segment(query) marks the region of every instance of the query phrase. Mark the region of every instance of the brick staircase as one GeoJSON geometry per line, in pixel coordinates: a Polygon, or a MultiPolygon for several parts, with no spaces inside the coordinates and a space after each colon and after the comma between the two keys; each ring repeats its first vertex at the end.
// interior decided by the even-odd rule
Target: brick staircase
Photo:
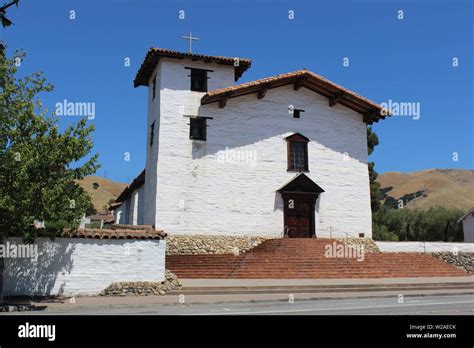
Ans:
{"type": "Polygon", "coordinates": [[[268,240],[239,256],[227,254],[207,255],[172,255],[166,256],[166,267],[182,279],[198,278],[219,279],[316,279],[343,278],[377,278],[422,277],[467,276],[468,273],[433,257],[429,254],[409,253],[365,253],[363,261],[359,261],[355,258],[325,258],[325,248],[327,244],[338,243],[333,239],[292,239],[286,238],[268,240]]]}

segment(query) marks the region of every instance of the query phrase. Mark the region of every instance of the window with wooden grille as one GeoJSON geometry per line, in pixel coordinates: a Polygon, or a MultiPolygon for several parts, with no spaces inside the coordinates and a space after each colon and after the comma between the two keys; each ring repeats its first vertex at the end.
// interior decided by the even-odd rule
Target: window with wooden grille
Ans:
{"type": "Polygon", "coordinates": [[[296,133],[286,138],[287,144],[288,171],[296,171],[300,172],[305,171],[309,171],[308,160],[308,145],[309,139],[305,137],[298,133],[296,133]]]}

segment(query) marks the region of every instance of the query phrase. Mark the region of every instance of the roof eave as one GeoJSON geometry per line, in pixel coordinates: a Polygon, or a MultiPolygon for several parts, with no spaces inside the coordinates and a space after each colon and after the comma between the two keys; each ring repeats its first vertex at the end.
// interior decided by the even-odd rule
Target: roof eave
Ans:
{"type": "Polygon", "coordinates": [[[197,61],[202,61],[206,63],[216,63],[218,64],[234,66],[234,80],[237,81],[243,74],[247,70],[251,67],[252,60],[245,58],[238,58],[210,56],[202,55],[198,54],[186,53],[163,49],[158,49],[151,47],[148,51],[143,62],[140,67],[139,71],[138,71],[134,80],[134,87],[147,86],[152,73],[160,58],[185,59],[189,59],[197,61]],[[237,58],[238,64],[236,67],[235,62],[237,58]]]}
{"type": "Polygon", "coordinates": [[[339,103],[363,115],[364,122],[368,124],[372,124],[390,115],[389,111],[384,109],[379,105],[369,100],[362,97],[357,98],[354,93],[337,85],[326,81],[318,80],[317,75],[304,71],[295,75],[274,80],[270,77],[268,82],[261,82],[266,79],[250,82],[245,86],[240,89],[225,88],[220,92],[216,93],[211,91],[203,96],[201,100],[201,105],[211,104],[222,100],[259,92],[263,89],[271,89],[294,83],[295,90],[304,87],[312,90],[328,98],[331,107],[339,103]]]}

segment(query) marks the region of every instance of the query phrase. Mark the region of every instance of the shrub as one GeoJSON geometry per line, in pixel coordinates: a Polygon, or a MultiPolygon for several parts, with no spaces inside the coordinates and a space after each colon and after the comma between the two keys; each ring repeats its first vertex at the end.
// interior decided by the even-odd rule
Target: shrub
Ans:
{"type": "Polygon", "coordinates": [[[462,225],[457,221],[462,214],[462,210],[454,208],[448,208],[439,206],[426,209],[396,209],[386,206],[382,206],[378,211],[373,214],[373,235],[375,240],[396,240],[419,241],[463,241],[462,225]]]}

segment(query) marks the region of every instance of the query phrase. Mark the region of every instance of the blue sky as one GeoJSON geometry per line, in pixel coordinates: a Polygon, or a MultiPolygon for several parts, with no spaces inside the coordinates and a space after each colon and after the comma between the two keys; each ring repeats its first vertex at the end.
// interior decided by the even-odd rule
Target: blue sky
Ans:
{"type": "MultiPolygon", "coordinates": [[[[144,168],[146,143],[146,88],[133,88],[132,82],[148,48],[153,46],[187,51],[187,42],[180,37],[192,31],[201,40],[194,43],[194,52],[202,54],[246,57],[253,60],[252,68],[240,79],[239,83],[303,68],[309,69],[377,102],[391,101],[420,103],[420,119],[401,115],[379,123],[374,128],[381,142],[371,157],[378,172],[396,171],[407,172],[432,168],[474,168],[473,134],[473,6],[471,1],[380,1],[157,1],[131,0],[83,1],[22,0],[18,9],[10,8],[9,17],[16,25],[0,31],[0,38],[7,42],[9,52],[23,48],[28,57],[21,67],[21,74],[42,70],[50,83],[56,86],[54,92],[42,95],[43,104],[53,113],[55,103],[63,101],[96,102],[96,112],[94,141],[102,166],[96,174],[118,181],[128,182],[144,168]],[[130,67],[123,66],[125,57],[132,59],[130,67]],[[459,67],[452,67],[453,56],[458,58],[459,67]],[[185,20],[178,18],[179,10],[185,10],[185,20]],[[294,20],[287,19],[289,10],[294,10],[294,20]],[[344,57],[349,58],[349,67],[342,66],[344,57]],[[130,161],[124,161],[124,152],[130,152],[130,161]],[[74,10],[77,18],[70,20],[70,10],[74,10]],[[453,161],[453,152],[458,153],[458,161],[453,161]],[[399,10],[403,11],[403,20],[398,19],[399,10]]],[[[60,122],[64,125],[77,119],[65,117],[60,122]]]]}

